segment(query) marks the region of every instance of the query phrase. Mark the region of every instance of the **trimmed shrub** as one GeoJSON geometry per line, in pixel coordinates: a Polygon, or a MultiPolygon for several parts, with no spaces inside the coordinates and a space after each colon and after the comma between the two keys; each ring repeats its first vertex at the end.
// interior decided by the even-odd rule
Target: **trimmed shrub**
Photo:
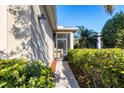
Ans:
{"type": "Polygon", "coordinates": [[[22,59],[12,59],[4,60],[6,59],[1,59],[0,62],[0,87],[3,88],[35,88],[33,87],[38,88],[50,88],[55,86],[55,85],[52,75],[51,70],[45,66],[46,65],[42,63],[44,62],[36,61],[32,61],[30,62],[26,60],[22,59]]]}
{"type": "Polygon", "coordinates": [[[105,88],[114,87],[124,87],[124,56],[124,51],[121,49],[90,49],[70,49],[68,52],[68,57],[69,61],[74,63],[77,67],[78,68],[82,68],[80,69],[84,72],[86,79],[88,88],[89,87],[107,87],[105,88]]]}

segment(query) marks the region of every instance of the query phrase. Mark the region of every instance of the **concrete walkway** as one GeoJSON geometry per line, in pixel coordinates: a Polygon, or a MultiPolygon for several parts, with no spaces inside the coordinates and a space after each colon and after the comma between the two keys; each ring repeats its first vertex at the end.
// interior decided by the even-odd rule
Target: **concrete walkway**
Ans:
{"type": "Polygon", "coordinates": [[[61,60],[57,62],[56,71],[55,72],[55,76],[56,88],[79,88],[79,87],[78,83],[73,74],[67,62],[68,61],[61,61],[61,60]]]}

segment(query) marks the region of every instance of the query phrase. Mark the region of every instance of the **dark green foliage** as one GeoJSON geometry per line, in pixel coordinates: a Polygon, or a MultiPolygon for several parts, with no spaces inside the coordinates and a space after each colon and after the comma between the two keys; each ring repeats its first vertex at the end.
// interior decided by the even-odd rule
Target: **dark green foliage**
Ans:
{"type": "Polygon", "coordinates": [[[124,87],[124,50],[120,49],[99,49],[101,50],[93,49],[72,49],[74,50],[69,50],[68,54],[69,60],[69,61],[74,63],[77,67],[77,68],[81,68],[85,75],[84,77],[86,77],[87,85],[89,87],[107,87],[105,88],[114,87],[124,87]]]}
{"type": "Polygon", "coordinates": [[[83,27],[84,26],[79,26],[79,29],[76,33],[75,31],[74,38],[74,47],[77,48],[95,48],[96,46],[97,41],[98,33],[92,30],[89,30],[83,27]]]}
{"type": "Polygon", "coordinates": [[[43,62],[38,61],[34,61],[30,62],[26,60],[22,59],[9,59],[11,60],[7,59],[9,60],[0,60],[0,87],[3,88],[17,88],[15,87],[24,88],[34,88],[32,87],[41,88],[50,88],[55,86],[55,83],[54,83],[52,75],[51,70],[44,65],[43,62]]]}
{"type": "Polygon", "coordinates": [[[104,47],[113,48],[117,47],[120,48],[124,48],[124,13],[123,12],[119,12],[121,13],[117,13],[114,17],[113,15],[112,19],[109,19],[104,26],[102,31],[102,35],[104,46],[104,47]]]}

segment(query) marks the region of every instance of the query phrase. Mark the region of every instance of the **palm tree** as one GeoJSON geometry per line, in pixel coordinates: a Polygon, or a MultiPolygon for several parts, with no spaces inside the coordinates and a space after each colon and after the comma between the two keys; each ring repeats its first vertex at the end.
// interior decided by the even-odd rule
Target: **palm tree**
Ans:
{"type": "Polygon", "coordinates": [[[79,40],[80,49],[81,48],[91,48],[96,47],[96,45],[98,33],[92,30],[85,29],[83,26],[80,26],[78,32],[79,37],[80,35],[79,40]]]}
{"type": "MultiPolygon", "coordinates": [[[[91,38],[90,41],[92,41],[92,42],[96,42],[97,40],[96,40],[98,36],[98,33],[95,32],[94,31],[89,31],[89,30],[87,31],[83,26],[79,27],[79,31],[78,32],[79,34],[87,32],[89,33],[90,32],[90,36],[89,37],[91,38]],[[86,31],[85,31],[86,30],[86,31]],[[92,34],[91,33],[92,33],[92,34]]],[[[84,41],[82,42],[83,38],[82,39],[81,38],[79,38],[79,36],[77,34],[74,34],[74,46],[75,48],[78,48],[80,44],[80,47],[85,44],[83,44],[84,41]],[[82,44],[81,43],[82,43],[82,44]]],[[[112,15],[114,9],[114,5],[104,5],[104,8],[106,12],[107,12],[108,14],[112,15]]],[[[89,41],[87,42],[88,43],[89,41]]],[[[89,45],[87,44],[87,45],[89,45]]],[[[76,32],[77,33],[77,32],[76,32]]]]}
{"type": "Polygon", "coordinates": [[[105,11],[111,15],[112,15],[114,9],[114,5],[104,5],[104,7],[105,11]]]}
{"type": "Polygon", "coordinates": [[[79,34],[78,36],[76,31],[74,34],[74,48],[79,48],[80,47],[79,38],[80,40],[79,36],[79,34]]]}

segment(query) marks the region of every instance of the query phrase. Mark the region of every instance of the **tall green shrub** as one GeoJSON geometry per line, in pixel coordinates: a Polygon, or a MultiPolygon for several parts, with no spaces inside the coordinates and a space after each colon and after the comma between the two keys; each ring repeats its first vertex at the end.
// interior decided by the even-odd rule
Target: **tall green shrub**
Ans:
{"type": "Polygon", "coordinates": [[[30,61],[32,62],[22,59],[12,59],[8,60],[0,60],[0,87],[2,88],[6,87],[7,88],[17,88],[15,87],[24,88],[34,88],[32,87],[41,88],[50,88],[55,86],[55,83],[54,83],[52,75],[51,70],[44,65],[43,62],[37,61],[30,61]]]}
{"type": "Polygon", "coordinates": [[[73,50],[69,50],[68,54],[69,60],[69,61],[74,63],[77,67],[82,69],[85,74],[85,76],[87,80],[87,85],[90,87],[120,87],[124,87],[124,83],[123,85],[124,79],[124,51],[121,49],[99,49],[101,50],[93,49],[75,49],[73,50]]]}
{"type": "Polygon", "coordinates": [[[101,33],[103,42],[104,47],[111,48],[124,48],[124,14],[121,10],[121,12],[117,13],[110,19],[106,22],[102,30],[102,35],[101,33]]]}

